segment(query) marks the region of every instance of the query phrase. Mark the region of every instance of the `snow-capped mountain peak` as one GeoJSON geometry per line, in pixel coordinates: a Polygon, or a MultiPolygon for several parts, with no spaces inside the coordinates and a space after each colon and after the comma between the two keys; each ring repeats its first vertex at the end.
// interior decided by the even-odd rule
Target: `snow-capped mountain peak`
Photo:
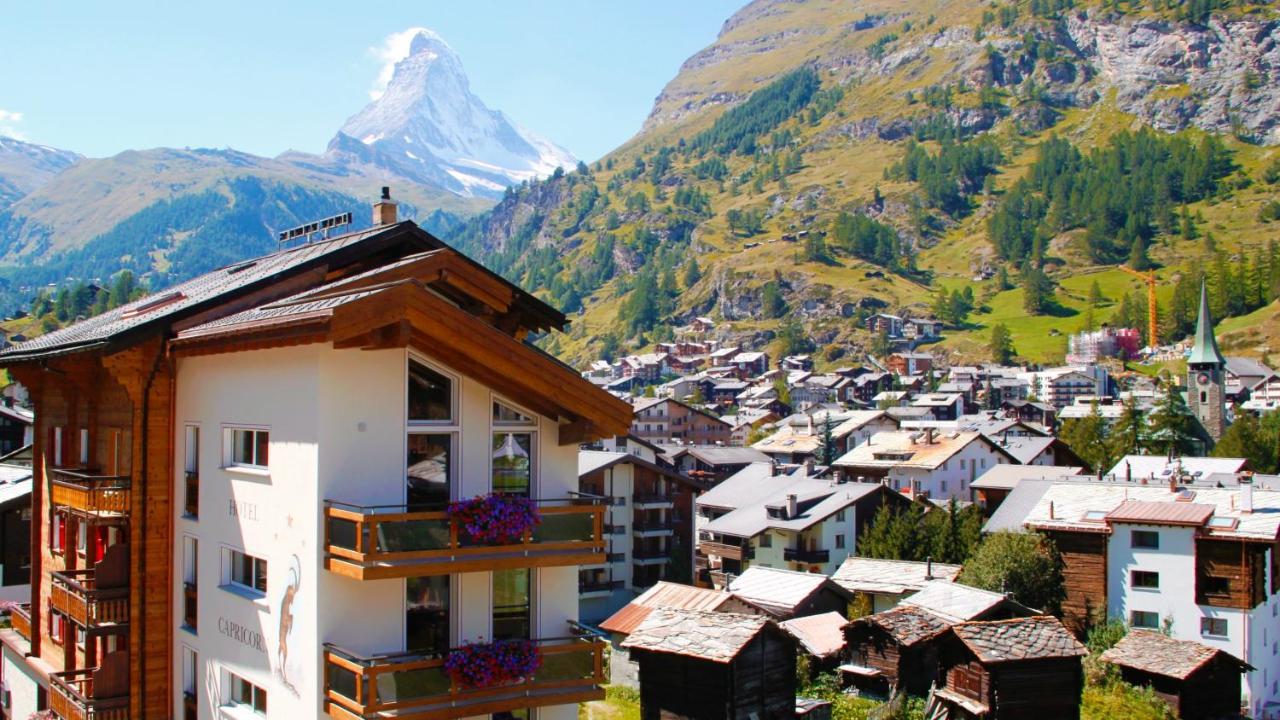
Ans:
{"type": "Polygon", "coordinates": [[[427,28],[415,28],[390,36],[380,56],[389,64],[384,69],[372,102],[346,122],[329,146],[329,154],[357,155],[361,160],[389,168],[400,175],[440,184],[462,195],[499,195],[507,186],[552,173],[558,167],[571,168],[577,160],[566,150],[511,121],[504,113],[489,108],[472,93],[460,57],[442,37],[427,28]]]}

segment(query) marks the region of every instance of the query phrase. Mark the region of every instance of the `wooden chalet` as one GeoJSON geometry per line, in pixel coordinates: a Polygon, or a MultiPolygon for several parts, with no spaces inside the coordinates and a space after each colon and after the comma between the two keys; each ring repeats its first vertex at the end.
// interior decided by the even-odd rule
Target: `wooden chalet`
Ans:
{"type": "Polygon", "coordinates": [[[935,614],[915,606],[901,606],[887,611],[863,617],[849,623],[845,632],[848,651],[848,662],[840,666],[842,682],[865,692],[887,696],[896,690],[913,695],[925,695],[938,678],[938,640],[951,626],[950,622],[935,614]]]}
{"type": "Polygon", "coordinates": [[[641,717],[645,720],[673,718],[695,718],[702,720],[794,717],[796,698],[796,646],[791,637],[766,617],[729,613],[657,609],[621,644],[640,665],[641,717]]]}
{"type": "Polygon", "coordinates": [[[286,249],[214,271],[71,326],[0,351],[0,365],[28,389],[35,408],[33,508],[39,509],[31,528],[32,601],[21,632],[3,634],[4,642],[50,690],[50,706],[60,717],[109,719],[171,717],[175,707],[175,635],[185,612],[175,598],[174,515],[179,483],[199,483],[175,461],[175,390],[180,359],[197,355],[327,342],[335,349],[415,348],[440,362],[462,368],[490,387],[520,399],[531,410],[559,420],[558,441],[562,446],[629,431],[631,406],[587,387],[575,371],[523,342],[528,333],[565,327],[564,315],[473,262],[411,222],[395,222],[393,205],[374,210],[376,227],[286,249]],[[89,537],[87,552],[76,550],[77,537],[89,537]]]}
{"type": "Polygon", "coordinates": [[[1253,670],[1250,665],[1225,651],[1192,641],[1178,640],[1154,631],[1133,629],[1117,644],[1102,654],[1102,660],[1117,666],[1124,681],[1133,685],[1149,687],[1183,720],[1219,720],[1223,718],[1236,718],[1240,715],[1241,674],[1253,670]]]}
{"type": "Polygon", "coordinates": [[[835,670],[845,649],[846,643],[844,633],[844,629],[848,622],[844,613],[832,611],[825,613],[794,618],[782,622],[778,625],[793,637],[797,644],[798,651],[808,658],[810,676],[814,677],[820,673],[835,670]]]}
{"type": "Polygon", "coordinates": [[[1088,651],[1059,620],[1049,615],[1006,620],[962,623],[952,626],[938,642],[939,671],[946,683],[934,694],[950,711],[952,720],[1078,720],[1084,683],[1082,660],[1088,651]]]}

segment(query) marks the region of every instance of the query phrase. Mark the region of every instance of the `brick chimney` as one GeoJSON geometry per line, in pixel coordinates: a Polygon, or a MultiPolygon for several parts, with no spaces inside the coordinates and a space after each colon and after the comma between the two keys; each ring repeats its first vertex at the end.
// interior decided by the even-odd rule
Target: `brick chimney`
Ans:
{"type": "Polygon", "coordinates": [[[1239,508],[1242,513],[1248,514],[1253,512],[1253,472],[1242,472],[1239,478],[1239,487],[1240,493],[1239,508]]]}
{"type": "Polygon", "coordinates": [[[790,519],[795,518],[798,514],[798,499],[796,494],[788,494],[786,497],[786,506],[787,518],[790,519]]]}
{"type": "Polygon", "coordinates": [[[373,224],[375,227],[395,224],[397,221],[397,204],[391,200],[390,189],[387,185],[381,188],[381,196],[379,201],[373,205],[373,224]]]}

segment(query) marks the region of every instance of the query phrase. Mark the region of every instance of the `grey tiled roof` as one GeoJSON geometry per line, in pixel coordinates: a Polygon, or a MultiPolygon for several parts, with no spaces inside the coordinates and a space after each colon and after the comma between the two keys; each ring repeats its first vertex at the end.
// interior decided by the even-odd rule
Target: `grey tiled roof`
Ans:
{"type": "Polygon", "coordinates": [[[664,608],[653,610],[643,622],[622,643],[622,647],[693,657],[720,663],[730,663],[770,621],[761,616],[664,608]]]}
{"type": "Polygon", "coordinates": [[[961,623],[953,626],[952,630],[959,639],[982,663],[996,663],[1021,660],[1080,657],[1087,654],[1087,650],[1058,620],[1050,615],[1008,620],[961,623]]]}
{"type": "Polygon", "coordinates": [[[903,605],[886,611],[854,620],[854,625],[874,626],[882,629],[902,646],[907,647],[939,635],[951,627],[951,623],[939,616],[917,607],[903,605]]]}
{"type": "Polygon", "coordinates": [[[1197,642],[1175,639],[1158,632],[1138,629],[1133,629],[1114,646],[1103,653],[1101,657],[1104,661],[1141,671],[1177,679],[1184,680],[1204,665],[1220,655],[1224,656],[1243,670],[1253,668],[1229,653],[1197,642]]]}

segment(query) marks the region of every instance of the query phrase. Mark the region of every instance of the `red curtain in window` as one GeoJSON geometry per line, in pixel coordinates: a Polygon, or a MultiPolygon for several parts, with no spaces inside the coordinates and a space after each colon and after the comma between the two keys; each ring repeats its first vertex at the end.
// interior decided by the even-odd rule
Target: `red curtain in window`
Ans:
{"type": "Polygon", "coordinates": [[[58,548],[63,551],[65,551],[67,546],[67,520],[58,515],[59,520],[58,525],[58,548]]]}
{"type": "Polygon", "coordinates": [[[100,526],[95,529],[93,553],[93,563],[100,562],[103,558],[107,547],[108,535],[108,528],[104,526],[100,526]]]}

